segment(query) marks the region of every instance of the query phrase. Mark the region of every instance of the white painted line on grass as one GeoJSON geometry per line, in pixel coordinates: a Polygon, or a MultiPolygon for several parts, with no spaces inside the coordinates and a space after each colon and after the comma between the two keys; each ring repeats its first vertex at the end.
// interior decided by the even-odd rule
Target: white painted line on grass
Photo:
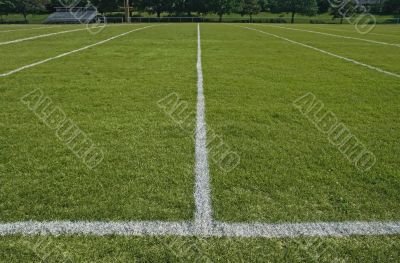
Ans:
{"type": "Polygon", "coordinates": [[[95,43],[75,50],[69,52],[63,53],[54,57],[49,58],[30,64],[2,74],[0,74],[0,77],[6,77],[29,68],[31,68],[48,62],[54,60],[73,54],[93,47],[96,46],[106,43],[110,41],[121,37],[136,31],[142,30],[148,28],[153,27],[155,26],[148,26],[141,28],[132,30],[104,40],[95,43]]]}
{"type": "Polygon", "coordinates": [[[35,30],[42,29],[55,28],[59,26],[47,26],[45,27],[29,28],[18,29],[4,30],[0,31],[0,33],[12,32],[19,31],[26,31],[35,30]]]}
{"type": "Polygon", "coordinates": [[[200,235],[209,235],[212,229],[212,216],[209,171],[206,143],[206,132],[205,109],[205,101],[203,87],[202,59],[201,48],[201,37],[200,24],[197,25],[198,38],[197,61],[197,73],[198,77],[197,88],[197,112],[195,144],[195,174],[196,178],[194,195],[196,208],[195,217],[195,223],[196,233],[200,235]]]}
{"type": "MultiPolygon", "coordinates": [[[[5,45],[17,43],[35,39],[48,37],[56,35],[63,34],[80,31],[87,30],[89,29],[85,28],[79,28],[81,29],[77,29],[71,30],[63,31],[51,33],[39,35],[34,36],[25,38],[8,41],[4,42],[0,42],[0,46],[3,45],[5,45]]],[[[98,28],[102,26],[96,26],[98,27],[92,27],[94,28],[98,28]]]]}
{"type": "MultiPolygon", "coordinates": [[[[54,236],[63,235],[78,235],[101,236],[111,235],[124,236],[162,236],[166,235],[177,236],[204,236],[199,234],[192,222],[138,221],[114,222],[91,221],[50,221],[46,222],[28,221],[23,222],[5,223],[0,223],[0,236],[21,235],[29,236],[36,235],[50,235],[54,236]]],[[[350,222],[327,222],[305,223],[286,223],[278,224],[252,223],[229,223],[215,222],[206,236],[223,237],[254,237],[275,238],[316,237],[335,237],[396,235],[400,234],[400,222],[372,222],[352,221],[350,222]]]]}
{"type": "Polygon", "coordinates": [[[299,237],[303,236],[312,237],[346,237],[356,235],[389,235],[400,234],[400,222],[360,222],[354,221],[352,222],[319,222],[315,223],[271,224],[256,223],[252,224],[240,223],[231,223],[233,224],[216,222],[213,234],[214,236],[229,237],[265,237],[269,238],[290,237],[299,237]]]}
{"type": "MultiPolygon", "coordinates": [[[[212,218],[211,197],[209,173],[206,144],[205,102],[203,86],[203,79],[201,55],[201,37],[200,26],[198,23],[197,28],[198,34],[197,67],[198,78],[197,87],[197,114],[195,156],[196,161],[195,170],[196,179],[194,196],[196,207],[195,218],[194,222],[135,221],[113,222],[91,221],[47,221],[43,222],[33,221],[27,221],[7,223],[0,223],[0,236],[19,235],[31,236],[36,235],[78,235],[101,236],[113,235],[124,236],[163,236],[167,235],[184,236],[244,237],[262,237],[269,238],[292,237],[344,237],[356,235],[389,235],[400,234],[400,222],[331,222],[270,224],[262,223],[235,223],[213,222],[212,218]]],[[[150,26],[133,30],[83,48],[78,51],[103,43],[132,32],[150,27],[150,26]]],[[[290,40],[290,42],[298,43],[290,40]]]]}
{"type": "Polygon", "coordinates": [[[132,236],[168,235],[185,236],[192,235],[193,231],[191,222],[172,222],[150,221],[109,222],[105,222],[95,221],[91,222],[79,221],[74,222],[70,221],[54,221],[48,222],[26,221],[25,222],[7,223],[0,224],[0,236],[15,235],[21,234],[22,235],[87,235],[100,236],[109,235],[132,236]]]}
{"type": "Polygon", "coordinates": [[[324,35],[329,36],[340,38],[355,40],[367,42],[377,44],[387,45],[391,46],[400,47],[400,44],[396,44],[379,41],[372,40],[360,38],[346,36],[333,34],[329,33],[322,32],[309,30],[304,29],[290,28],[281,26],[273,25],[264,25],[263,23],[263,26],[266,26],[275,28],[279,28],[296,31],[305,32],[316,34],[324,35]]]}
{"type": "Polygon", "coordinates": [[[346,61],[377,71],[381,73],[395,77],[400,78],[400,74],[395,73],[384,70],[380,68],[376,67],[351,59],[335,54],[331,52],[320,49],[306,44],[289,39],[281,36],[270,33],[260,30],[253,28],[241,26],[237,26],[239,27],[255,31],[283,40],[287,41],[291,43],[295,44],[326,54],[346,61]]]}
{"type": "MultiPolygon", "coordinates": [[[[313,27],[321,29],[326,30],[328,30],[340,32],[355,33],[360,34],[356,31],[353,31],[337,29],[330,28],[318,26],[318,28],[317,26],[313,26],[313,27]]],[[[377,33],[369,32],[368,34],[376,35],[381,36],[400,37],[400,35],[387,34],[377,33]]]]}

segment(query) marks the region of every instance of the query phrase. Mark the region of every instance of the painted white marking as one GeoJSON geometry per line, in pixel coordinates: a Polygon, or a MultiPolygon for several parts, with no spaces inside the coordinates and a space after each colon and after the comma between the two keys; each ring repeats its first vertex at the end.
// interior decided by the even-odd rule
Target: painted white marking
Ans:
{"type": "Polygon", "coordinates": [[[15,235],[21,234],[24,235],[77,235],[91,235],[95,236],[114,235],[128,236],[159,235],[175,235],[182,236],[193,235],[192,223],[188,222],[172,222],[150,221],[109,222],[105,222],[95,221],[91,222],[79,221],[74,222],[68,221],[53,221],[49,222],[23,221],[25,222],[5,223],[0,224],[0,236],[15,235]]]}
{"type": "Polygon", "coordinates": [[[400,222],[360,222],[354,221],[352,222],[326,222],[282,224],[268,224],[256,223],[252,224],[240,223],[232,223],[234,224],[216,222],[213,234],[215,236],[244,237],[265,237],[269,238],[278,237],[299,237],[303,236],[314,237],[346,237],[356,235],[387,235],[400,234],[400,222]]]}
{"type": "Polygon", "coordinates": [[[374,70],[384,74],[399,78],[400,78],[400,74],[395,73],[387,71],[377,67],[373,66],[348,58],[335,54],[331,52],[320,49],[303,43],[299,42],[280,36],[260,30],[253,28],[241,26],[239,26],[239,27],[255,31],[283,40],[287,41],[291,43],[295,44],[314,50],[343,60],[374,70]]]}
{"type": "MultiPolygon", "coordinates": [[[[5,45],[17,43],[35,39],[48,37],[56,35],[63,34],[80,31],[87,30],[89,29],[85,28],[79,28],[81,29],[77,29],[71,30],[63,31],[51,33],[39,35],[34,36],[25,38],[8,41],[4,42],[0,42],[0,46],[3,45],[5,45]]],[[[99,27],[92,27],[94,28],[98,28],[102,26],[97,26],[99,27]]]]}
{"type": "MultiPolygon", "coordinates": [[[[360,34],[356,31],[352,31],[340,29],[336,29],[325,27],[320,27],[322,26],[316,27],[318,26],[313,26],[313,27],[321,29],[335,31],[340,32],[355,33],[360,34]]],[[[400,37],[400,35],[387,34],[377,33],[369,32],[368,34],[376,35],[381,36],[400,37]]]]}
{"type": "Polygon", "coordinates": [[[60,26],[45,26],[47,27],[42,26],[44,27],[28,28],[18,29],[4,30],[0,31],[0,33],[12,32],[19,31],[26,31],[35,30],[42,29],[55,28],[60,26]]]}
{"type": "MultiPolygon", "coordinates": [[[[124,222],[78,221],[51,221],[47,222],[27,221],[22,222],[4,223],[0,223],[0,236],[19,235],[31,236],[34,235],[50,235],[54,236],[63,235],[80,235],[103,236],[109,235],[128,236],[161,236],[165,235],[186,236],[198,236],[199,234],[192,222],[174,222],[152,221],[128,221],[124,222]]],[[[305,236],[310,237],[345,237],[361,235],[365,236],[372,235],[396,235],[400,234],[400,222],[396,221],[392,222],[371,222],[354,221],[350,222],[332,222],[268,224],[260,223],[229,223],[215,222],[213,226],[208,233],[208,236],[223,237],[253,237],[276,238],[288,237],[292,238],[305,236]]]]}
{"type": "MultiPolygon", "coordinates": [[[[206,143],[205,106],[201,57],[201,37],[200,26],[198,23],[198,58],[197,62],[198,84],[196,138],[196,166],[195,170],[196,176],[195,196],[196,210],[194,223],[190,222],[139,221],[113,222],[89,221],[49,221],[45,222],[29,221],[6,223],[0,223],[0,236],[17,235],[31,236],[36,235],[80,235],[103,236],[111,235],[128,236],[160,236],[165,235],[188,236],[244,237],[263,237],[267,238],[286,237],[299,237],[304,236],[313,237],[344,237],[356,235],[391,235],[400,234],[400,222],[361,222],[356,221],[350,222],[332,222],[298,223],[269,224],[261,223],[235,223],[213,222],[212,218],[211,201],[206,143]]],[[[85,49],[95,45],[101,44],[132,32],[150,27],[150,26],[133,30],[86,47],[79,50],[85,49]]]]}
{"type": "Polygon", "coordinates": [[[387,45],[391,46],[400,47],[400,44],[396,44],[379,41],[372,40],[360,38],[346,36],[333,34],[329,33],[322,32],[309,30],[293,28],[283,27],[284,26],[270,25],[264,25],[263,23],[263,26],[267,26],[275,28],[279,28],[296,31],[306,32],[310,33],[323,35],[340,38],[349,39],[367,42],[377,44],[387,45]]]}
{"type": "Polygon", "coordinates": [[[0,77],[5,77],[16,73],[24,70],[30,68],[46,63],[50,61],[58,59],[78,52],[106,43],[110,41],[121,37],[136,31],[142,30],[148,28],[153,27],[155,26],[148,26],[141,28],[132,30],[107,39],[95,43],[69,52],[63,53],[54,57],[49,58],[30,64],[2,74],[0,74],[0,77]]]}
{"type": "Polygon", "coordinates": [[[203,87],[202,59],[201,46],[201,37],[200,24],[197,25],[198,38],[197,61],[197,73],[198,77],[197,88],[197,118],[196,125],[195,148],[195,175],[196,175],[194,196],[196,208],[195,217],[195,223],[196,233],[200,235],[209,235],[212,229],[212,215],[209,172],[206,144],[206,133],[205,110],[205,101],[203,87]]]}

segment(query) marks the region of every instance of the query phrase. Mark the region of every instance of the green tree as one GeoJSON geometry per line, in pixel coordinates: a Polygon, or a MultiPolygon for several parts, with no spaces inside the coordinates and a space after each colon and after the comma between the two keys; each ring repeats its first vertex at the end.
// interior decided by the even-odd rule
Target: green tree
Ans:
{"type": "Polygon", "coordinates": [[[340,24],[343,24],[343,20],[347,18],[351,18],[351,16],[355,14],[357,9],[357,5],[355,2],[351,1],[347,1],[342,4],[343,5],[334,6],[330,9],[330,13],[332,16],[333,21],[335,19],[340,18],[340,24]]]}
{"type": "Polygon", "coordinates": [[[330,1],[328,0],[317,0],[318,9],[318,13],[325,13],[329,11],[330,5],[330,1]]]}
{"type": "Polygon", "coordinates": [[[261,9],[258,0],[242,0],[241,5],[240,11],[241,15],[249,15],[250,17],[250,22],[254,21],[253,20],[253,15],[255,15],[259,13],[261,9]]]}
{"type": "Polygon", "coordinates": [[[151,14],[157,14],[157,17],[160,17],[162,12],[171,11],[172,5],[173,4],[172,0],[142,0],[140,1],[136,1],[136,5],[140,10],[145,11],[151,14]]]}
{"type": "Polygon", "coordinates": [[[228,14],[237,9],[240,4],[240,2],[236,0],[212,0],[210,1],[210,5],[209,7],[211,12],[216,13],[219,17],[219,22],[223,21],[222,20],[223,15],[228,14]]]}
{"type": "Polygon", "coordinates": [[[46,5],[48,5],[50,1],[44,0],[13,0],[13,10],[18,13],[22,14],[26,23],[28,22],[27,19],[27,15],[36,13],[41,12],[46,10],[46,5]]]}
{"type": "Polygon", "coordinates": [[[384,2],[383,7],[383,11],[388,14],[399,15],[400,13],[400,0],[388,0],[384,2]]]}
{"type": "Polygon", "coordinates": [[[8,0],[0,0],[0,21],[3,22],[3,16],[5,15],[9,15],[7,14],[13,11],[14,6],[12,2],[8,0]]]}
{"type": "Polygon", "coordinates": [[[190,12],[195,12],[198,14],[204,14],[208,12],[208,1],[200,0],[187,0],[186,3],[186,8],[188,13],[190,14],[190,12]]]}
{"type": "Polygon", "coordinates": [[[118,10],[120,6],[124,6],[122,5],[124,4],[122,0],[92,0],[91,3],[97,8],[100,13],[104,13],[116,11],[118,10]]]}
{"type": "Polygon", "coordinates": [[[258,0],[258,5],[259,5],[261,10],[259,11],[266,12],[268,9],[268,1],[266,0],[258,0]]]}
{"type": "Polygon", "coordinates": [[[3,22],[3,15],[8,15],[12,10],[14,6],[11,1],[7,0],[0,0],[0,21],[3,22]]]}
{"type": "Polygon", "coordinates": [[[291,23],[294,23],[295,14],[297,13],[300,14],[310,16],[316,15],[318,11],[318,6],[316,0],[274,0],[274,4],[278,10],[285,12],[290,12],[291,14],[291,23]]]}

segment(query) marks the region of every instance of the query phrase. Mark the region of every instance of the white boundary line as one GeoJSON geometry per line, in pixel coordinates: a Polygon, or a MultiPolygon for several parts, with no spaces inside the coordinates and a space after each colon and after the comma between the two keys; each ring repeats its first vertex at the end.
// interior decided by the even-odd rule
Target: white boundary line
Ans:
{"type": "Polygon", "coordinates": [[[199,233],[192,222],[134,221],[117,222],[87,221],[51,221],[47,222],[29,221],[24,222],[4,223],[0,223],[0,236],[19,235],[31,236],[32,235],[83,235],[104,236],[108,235],[129,236],[161,236],[165,235],[186,236],[240,237],[254,237],[277,238],[288,237],[292,238],[297,237],[347,237],[357,235],[400,235],[400,222],[364,222],[360,221],[342,222],[291,223],[272,224],[258,223],[231,223],[215,222],[206,234],[199,233]]]}
{"type": "Polygon", "coordinates": [[[73,54],[90,48],[99,45],[106,43],[110,41],[121,37],[136,31],[142,30],[147,28],[154,27],[154,25],[150,26],[148,26],[141,28],[136,29],[120,34],[104,40],[95,43],[78,49],[72,50],[72,51],[60,54],[54,57],[49,58],[21,67],[5,73],[1,74],[0,73],[0,77],[6,77],[24,70],[30,68],[46,63],[50,61],[54,60],[73,54]]]}
{"type": "Polygon", "coordinates": [[[139,236],[146,235],[172,235],[187,236],[193,234],[193,225],[189,222],[172,222],[150,221],[109,222],[93,221],[95,222],[79,221],[74,222],[68,221],[53,221],[49,222],[25,221],[26,222],[6,223],[0,224],[0,236],[15,235],[21,234],[24,235],[76,235],[92,235],[96,236],[113,235],[123,235],[121,236],[135,235],[139,236]]]}
{"type": "Polygon", "coordinates": [[[200,24],[197,24],[198,41],[197,56],[197,73],[198,77],[197,88],[197,112],[195,144],[195,173],[196,177],[195,184],[195,190],[194,195],[196,208],[195,217],[195,226],[199,234],[207,235],[210,231],[212,226],[212,213],[210,191],[208,159],[206,145],[206,132],[205,109],[205,103],[203,87],[202,59],[201,46],[201,37],[200,24]]]}
{"type": "MultiPolygon", "coordinates": [[[[63,31],[38,35],[30,37],[13,40],[10,41],[0,42],[0,46],[5,45],[17,43],[40,38],[43,38],[56,35],[79,31],[88,30],[88,28],[79,28],[81,29],[77,29],[71,30],[63,31]]],[[[92,27],[94,28],[98,28],[103,26],[96,26],[98,27],[92,27]]]]}
{"type": "Polygon", "coordinates": [[[369,65],[355,60],[338,55],[309,45],[289,39],[281,36],[270,33],[260,30],[253,28],[242,26],[237,26],[241,28],[242,28],[259,32],[282,40],[308,48],[340,59],[349,62],[377,71],[381,73],[395,77],[400,78],[400,74],[395,73],[384,70],[380,68],[369,65]]]}
{"type": "Polygon", "coordinates": [[[4,30],[0,31],[0,33],[14,32],[17,31],[28,31],[33,30],[53,28],[59,27],[61,26],[42,26],[44,27],[30,28],[16,29],[4,30]]]}
{"type": "Polygon", "coordinates": [[[329,33],[322,32],[309,30],[304,29],[292,28],[285,27],[281,26],[273,25],[267,25],[263,24],[262,26],[266,26],[274,28],[279,28],[296,31],[305,32],[316,34],[324,35],[334,37],[348,39],[362,41],[377,44],[387,45],[391,46],[400,47],[400,44],[389,43],[385,42],[372,40],[360,38],[346,36],[333,34],[329,33]]]}
{"type": "MultiPolygon", "coordinates": [[[[313,26],[313,27],[325,30],[326,30],[330,31],[328,30],[339,32],[356,33],[357,33],[356,31],[352,31],[340,29],[329,28],[325,27],[317,26],[313,26]]],[[[400,35],[387,34],[379,33],[369,32],[368,34],[376,35],[381,36],[398,37],[400,37],[400,35]]]]}
{"type": "MultiPolygon", "coordinates": [[[[255,223],[235,223],[213,222],[212,215],[209,175],[207,156],[206,140],[205,105],[203,86],[203,79],[201,57],[201,41],[200,26],[198,23],[198,47],[197,68],[198,78],[197,89],[198,93],[197,98],[196,150],[195,148],[196,166],[195,170],[196,180],[194,197],[196,205],[195,222],[131,221],[120,222],[84,221],[50,221],[44,222],[30,221],[7,223],[0,223],[0,236],[19,235],[55,235],[81,235],[104,236],[112,235],[127,236],[160,236],[165,235],[188,236],[242,237],[264,237],[269,238],[292,237],[325,237],[329,236],[336,237],[345,237],[355,235],[391,235],[400,234],[400,222],[363,222],[359,221],[347,222],[288,223],[275,224],[255,223]]],[[[136,29],[114,37],[106,41],[116,38],[147,27],[136,29]]]]}
{"type": "Polygon", "coordinates": [[[400,234],[400,222],[369,222],[353,221],[351,222],[327,222],[305,223],[293,223],[271,224],[255,223],[251,224],[241,223],[235,223],[231,224],[227,223],[216,223],[213,233],[214,236],[245,237],[266,237],[270,238],[277,237],[300,237],[304,236],[309,237],[346,237],[354,235],[391,235],[400,234]]]}

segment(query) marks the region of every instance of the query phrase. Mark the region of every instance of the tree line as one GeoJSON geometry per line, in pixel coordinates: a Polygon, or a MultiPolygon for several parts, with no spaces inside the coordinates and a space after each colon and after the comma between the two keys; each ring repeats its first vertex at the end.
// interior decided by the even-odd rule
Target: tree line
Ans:
{"type": "MultiPolygon", "coordinates": [[[[159,17],[164,13],[177,16],[205,15],[210,13],[217,14],[221,22],[223,16],[232,13],[236,13],[245,16],[249,16],[251,21],[253,16],[261,12],[284,13],[291,13],[291,22],[294,22],[294,18],[296,14],[300,14],[309,16],[313,16],[319,13],[325,13],[330,11],[334,18],[338,17],[339,9],[331,7],[328,0],[131,0],[132,10],[140,12],[147,12],[151,14],[155,14],[159,17]]],[[[100,13],[109,13],[121,11],[121,9],[124,4],[124,0],[82,0],[76,3],[77,0],[0,0],[0,15],[5,15],[11,13],[21,13],[25,18],[29,14],[33,14],[43,12],[53,12],[55,7],[63,6],[68,4],[82,6],[92,5],[97,7],[100,13]]],[[[400,0],[380,0],[374,5],[369,5],[371,12],[400,15],[400,0]]],[[[360,0],[349,0],[354,2],[354,4],[359,3],[360,0]]]]}

